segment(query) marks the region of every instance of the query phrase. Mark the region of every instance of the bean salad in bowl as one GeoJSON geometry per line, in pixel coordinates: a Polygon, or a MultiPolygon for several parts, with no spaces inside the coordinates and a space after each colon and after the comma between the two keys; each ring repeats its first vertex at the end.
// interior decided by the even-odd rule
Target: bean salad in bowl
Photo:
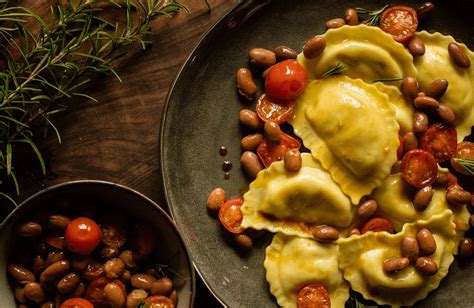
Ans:
{"type": "Polygon", "coordinates": [[[169,216],[152,201],[134,191],[119,185],[97,181],[78,181],[51,187],[31,197],[20,205],[5,221],[1,230],[2,267],[5,273],[2,277],[2,307],[108,307],[192,307],[194,298],[194,274],[190,260],[179,233],[169,216]]]}

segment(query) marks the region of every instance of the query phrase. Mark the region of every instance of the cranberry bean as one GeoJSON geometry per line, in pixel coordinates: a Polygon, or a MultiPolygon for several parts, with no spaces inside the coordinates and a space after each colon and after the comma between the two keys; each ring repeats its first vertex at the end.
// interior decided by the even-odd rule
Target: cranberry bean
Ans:
{"type": "Polygon", "coordinates": [[[100,250],[100,254],[103,259],[107,260],[118,257],[120,252],[118,248],[117,247],[105,246],[100,250]]]}
{"type": "Polygon", "coordinates": [[[345,25],[346,23],[344,19],[342,18],[336,18],[334,19],[328,20],[326,23],[326,28],[328,29],[332,29],[339,28],[345,25]]]}
{"type": "Polygon", "coordinates": [[[285,169],[289,172],[297,172],[301,169],[302,165],[302,160],[300,151],[297,149],[290,149],[285,153],[284,158],[284,165],[285,169]]]}
{"type": "Polygon", "coordinates": [[[437,173],[436,184],[443,187],[444,187],[448,185],[448,173],[444,172],[439,172],[437,173]]]}
{"type": "Polygon", "coordinates": [[[44,240],[46,244],[53,248],[61,250],[64,250],[65,247],[64,236],[60,236],[51,234],[46,236],[45,240],[44,240]]]}
{"type": "Polygon", "coordinates": [[[415,195],[413,203],[414,206],[417,211],[424,211],[429,205],[431,201],[433,194],[433,190],[431,186],[428,186],[421,188],[415,195]]]}
{"type": "Polygon", "coordinates": [[[120,279],[122,282],[127,283],[129,282],[131,278],[131,274],[130,271],[126,270],[122,273],[122,274],[120,278],[120,279]]]}
{"type": "Polygon", "coordinates": [[[34,237],[38,237],[42,234],[42,229],[41,225],[35,222],[27,222],[22,224],[21,224],[17,227],[16,232],[17,232],[19,236],[32,238],[34,237]]]}
{"type": "Polygon", "coordinates": [[[246,234],[237,234],[234,236],[234,240],[238,247],[244,250],[249,250],[252,248],[253,244],[252,238],[246,234]]]}
{"type": "Polygon", "coordinates": [[[462,238],[458,246],[459,251],[459,255],[461,259],[466,259],[472,256],[472,255],[474,251],[474,244],[472,239],[470,238],[465,238],[462,238]]]}
{"type": "Polygon", "coordinates": [[[242,150],[246,151],[250,151],[254,150],[258,147],[260,143],[263,138],[263,135],[258,133],[257,134],[253,134],[245,136],[241,141],[241,146],[242,150]]]}
{"type": "Polygon", "coordinates": [[[355,235],[360,235],[361,233],[359,229],[354,227],[355,228],[350,229],[347,236],[348,237],[355,235]]]}
{"type": "Polygon", "coordinates": [[[386,274],[394,274],[408,267],[410,263],[409,259],[404,257],[398,258],[394,257],[392,258],[386,259],[383,263],[383,269],[386,274]]]}
{"type": "Polygon", "coordinates": [[[298,52],[291,48],[286,46],[279,46],[274,49],[274,52],[278,61],[286,60],[291,59],[296,59],[298,54],[298,52]]]}
{"type": "Polygon", "coordinates": [[[410,53],[415,57],[423,56],[425,53],[425,45],[422,40],[419,37],[415,36],[414,36],[408,41],[407,46],[407,47],[410,53]]]}
{"type": "Polygon", "coordinates": [[[440,104],[438,109],[437,110],[438,115],[442,122],[449,124],[453,123],[455,119],[455,114],[451,107],[445,104],[440,104]]]}
{"type": "Polygon", "coordinates": [[[83,297],[85,295],[86,291],[86,287],[84,283],[80,282],[77,287],[72,294],[71,292],[70,296],[71,298],[74,297],[83,297]]]}
{"type": "Polygon", "coordinates": [[[448,45],[448,51],[451,58],[457,66],[458,66],[462,68],[469,68],[471,64],[470,60],[469,58],[457,43],[453,42],[448,45]]]}
{"type": "Polygon", "coordinates": [[[27,298],[25,296],[24,291],[24,287],[21,285],[16,285],[14,288],[14,294],[15,298],[18,302],[23,304],[27,302],[27,298]]]}
{"type": "Polygon", "coordinates": [[[250,63],[258,67],[265,68],[266,68],[276,63],[276,57],[275,53],[267,49],[261,48],[254,48],[249,51],[249,57],[250,63]]]}
{"type": "Polygon", "coordinates": [[[420,250],[421,255],[426,256],[432,255],[436,250],[437,245],[435,240],[430,230],[423,228],[417,232],[416,237],[420,250]]]}
{"type": "Polygon", "coordinates": [[[92,257],[88,256],[87,257],[83,256],[78,256],[72,259],[72,266],[74,270],[78,271],[82,271],[86,269],[89,265],[94,263],[95,261],[92,257]]]}
{"type": "Polygon", "coordinates": [[[117,284],[113,283],[108,283],[104,288],[103,292],[105,297],[112,307],[121,307],[125,306],[126,302],[125,294],[122,290],[117,284]]]}
{"type": "Polygon", "coordinates": [[[149,291],[153,282],[156,281],[156,278],[150,275],[146,274],[136,274],[131,276],[131,286],[137,289],[142,289],[146,291],[149,291]]]}
{"type": "Polygon", "coordinates": [[[69,273],[61,279],[58,283],[57,288],[60,293],[67,294],[74,292],[78,288],[80,281],[80,276],[74,273],[69,273]]]}
{"type": "Polygon", "coordinates": [[[43,272],[40,277],[40,282],[43,284],[55,279],[63,276],[70,271],[70,266],[71,268],[69,261],[65,260],[61,260],[61,261],[56,262],[47,267],[43,272]]]}
{"type": "Polygon", "coordinates": [[[430,97],[437,99],[444,95],[447,89],[449,84],[447,80],[442,78],[439,78],[430,83],[427,87],[425,94],[430,97]]]}
{"type": "Polygon", "coordinates": [[[19,265],[15,264],[12,264],[8,265],[7,270],[11,277],[15,279],[17,281],[21,283],[28,282],[34,282],[35,280],[35,276],[32,272],[25,268],[19,265]]]}
{"type": "Polygon", "coordinates": [[[414,264],[418,258],[420,254],[420,249],[417,241],[414,237],[407,236],[402,239],[401,248],[402,256],[408,258],[410,262],[414,264]]]}
{"type": "Polygon", "coordinates": [[[418,270],[423,274],[429,276],[436,274],[438,270],[438,266],[437,265],[431,258],[425,257],[422,257],[418,258],[415,265],[418,270]]]}
{"type": "Polygon", "coordinates": [[[435,99],[431,97],[424,95],[426,96],[419,96],[415,98],[414,103],[415,107],[420,109],[429,110],[436,110],[439,106],[439,102],[435,99]]]}
{"type": "Polygon", "coordinates": [[[413,129],[415,133],[423,134],[428,128],[429,124],[429,120],[427,115],[425,113],[421,112],[415,112],[414,114],[413,125],[413,129]]]}
{"type": "Polygon", "coordinates": [[[456,205],[466,204],[471,202],[471,193],[468,191],[463,190],[462,188],[456,185],[452,185],[450,186],[449,186],[446,193],[446,197],[447,201],[451,204],[458,204],[456,205]]]}
{"type": "Polygon", "coordinates": [[[53,251],[48,254],[48,255],[45,262],[45,265],[48,266],[52,264],[65,259],[66,258],[64,252],[60,251],[53,251]]]}
{"type": "Polygon", "coordinates": [[[434,4],[430,2],[425,2],[425,3],[416,9],[418,19],[421,20],[431,15],[435,8],[434,4]]]}
{"type": "Polygon", "coordinates": [[[133,252],[130,250],[125,250],[120,253],[119,257],[125,264],[127,269],[131,269],[132,270],[136,268],[136,264],[133,257],[133,252]]]}
{"type": "Polygon", "coordinates": [[[207,201],[207,206],[208,210],[213,211],[218,211],[222,205],[223,205],[226,200],[226,192],[221,188],[215,188],[209,195],[207,201]]]}
{"type": "Polygon", "coordinates": [[[344,17],[345,23],[349,25],[355,25],[359,24],[359,19],[358,14],[356,10],[352,8],[348,8],[345,10],[344,17]]]}
{"type": "Polygon", "coordinates": [[[313,234],[313,235],[316,239],[316,240],[325,242],[334,241],[338,239],[339,235],[338,230],[330,226],[322,225],[323,226],[318,226],[314,229],[313,234]]]}
{"type": "Polygon", "coordinates": [[[255,130],[261,127],[261,123],[259,119],[257,114],[253,111],[248,109],[242,109],[239,114],[240,123],[243,125],[255,130]]]}
{"type": "Polygon", "coordinates": [[[48,301],[44,303],[43,303],[40,308],[55,308],[56,306],[54,302],[52,301],[48,301]]]}
{"type": "Polygon", "coordinates": [[[106,277],[110,279],[114,279],[120,277],[125,269],[125,264],[121,259],[117,258],[114,258],[107,261],[104,266],[104,269],[106,277]]]}
{"type": "Polygon", "coordinates": [[[411,150],[417,149],[418,147],[418,142],[417,138],[413,132],[407,132],[402,138],[403,142],[403,146],[404,152],[405,153],[411,150]]]}
{"type": "Polygon", "coordinates": [[[41,304],[46,301],[46,295],[42,287],[39,283],[34,282],[30,282],[25,285],[24,289],[24,293],[25,297],[34,302],[38,304],[41,304]]]}
{"type": "Polygon", "coordinates": [[[176,290],[173,290],[170,295],[169,297],[171,301],[172,301],[175,306],[177,305],[178,299],[178,294],[176,290]]]}
{"type": "Polygon", "coordinates": [[[254,179],[257,175],[260,170],[265,169],[260,161],[260,160],[256,154],[250,151],[245,151],[241,156],[241,164],[244,170],[249,177],[249,178],[254,179]]]}
{"type": "Polygon", "coordinates": [[[276,123],[272,121],[266,121],[264,125],[264,135],[266,140],[272,145],[277,145],[280,143],[281,139],[282,132],[280,126],[276,123]]]}
{"type": "Polygon", "coordinates": [[[253,79],[251,71],[247,68],[241,68],[237,70],[236,75],[237,88],[240,95],[246,99],[249,100],[253,100],[257,91],[257,87],[253,79]]]}
{"type": "Polygon", "coordinates": [[[51,215],[49,218],[49,227],[53,229],[58,231],[62,231],[65,230],[70,221],[71,220],[67,217],[63,215],[51,215]]]}
{"type": "Polygon", "coordinates": [[[377,210],[378,206],[376,201],[372,199],[371,199],[362,203],[357,210],[357,214],[361,220],[366,220],[374,214],[377,210]]]}
{"type": "Polygon", "coordinates": [[[141,289],[134,289],[128,294],[127,299],[126,307],[129,308],[133,308],[137,307],[140,303],[141,302],[148,297],[148,293],[145,291],[141,289]]]}
{"type": "Polygon", "coordinates": [[[151,288],[151,294],[154,295],[160,295],[167,296],[172,292],[173,288],[173,281],[166,277],[164,277],[159,279],[152,283],[151,288]]]}
{"type": "Polygon", "coordinates": [[[417,96],[418,90],[418,84],[417,80],[413,77],[408,76],[404,78],[403,78],[401,86],[401,91],[405,98],[411,101],[412,100],[417,96]]]}
{"type": "Polygon", "coordinates": [[[324,37],[320,36],[315,36],[311,38],[305,43],[305,44],[303,48],[303,53],[305,57],[305,58],[310,59],[316,58],[318,56],[323,52],[326,46],[326,43],[324,37]]]}

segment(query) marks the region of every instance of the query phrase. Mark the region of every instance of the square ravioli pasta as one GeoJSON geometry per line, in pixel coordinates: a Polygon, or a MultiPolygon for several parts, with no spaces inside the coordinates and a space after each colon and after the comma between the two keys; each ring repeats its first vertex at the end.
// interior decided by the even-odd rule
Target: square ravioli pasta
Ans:
{"type": "Polygon", "coordinates": [[[264,264],[266,272],[266,278],[270,286],[270,291],[275,297],[279,305],[285,308],[296,308],[298,292],[303,287],[309,284],[316,283],[322,284],[329,292],[331,307],[343,307],[349,296],[349,284],[343,279],[342,274],[338,267],[338,261],[339,249],[337,244],[331,243],[321,243],[311,239],[288,236],[279,233],[274,235],[271,245],[267,246],[264,264]]]}

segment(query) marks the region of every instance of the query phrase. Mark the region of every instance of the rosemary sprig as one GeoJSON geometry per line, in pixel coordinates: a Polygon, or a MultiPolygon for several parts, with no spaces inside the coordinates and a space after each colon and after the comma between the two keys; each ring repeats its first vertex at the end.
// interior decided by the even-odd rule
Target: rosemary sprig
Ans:
{"type": "Polygon", "coordinates": [[[324,73],[323,76],[324,78],[327,77],[334,75],[341,74],[345,69],[346,71],[346,66],[339,62],[335,66],[324,73]]]}
{"type": "Polygon", "coordinates": [[[381,82],[391,82],[400,81],[404,79],[401,77],[394,77],[392,78],[383,78],[377,79],[372,81],[372,83],[381,82]]]}
{"type": "MultiPolygon", "coordinates": [[[[20,186],[15,174],[15,153],[20,150],[18,146],[22,144],[32,149],[39,161],[43,174],[46,173],[46,166],[41,153],[34,141],[37,127],[54,130],[60,144],[61,140],[59,130],[53,125],[52,117],[65,110],[75,101],[70,99],[76,97],[96,101],[83,90],[92,83],[97,74],[112,74],[121,80],[116,70],[117,60],[126,55],[132,46],[138,46],[144,49],[150,42],[146,40],[151,21],[160,16],[169,16],[178,11],[187,9],[176,0],[140,0],[132,1],[104,0],[58,1],[58,5],[50,4],[50,17],[48,21],[27,8],[20,6],[9,6],[9,1],[0,0],[0,68],[4,63],[4,68],[0,72],[0,172],[11,178],[17,194],[19,194],[20,186]],[[125,22],[121,23],[108,21],[103,15],[105,5],[112,6],[124,16],[125,22]],[[33,23],[40,31],[30,30],[33,23]]],[[[1,183],[0,195],[14,201],[5,192],[5,186],[1,183]]]]}
{"type": "Polygon", "coordinates": [[[388,4],[386,5],[380,9],[376,10],[370,10],[363,8],[357,7],[356,10],[359,15],[366,15],[366,18],[363,23],[368,25],[371,26],[378,26],[379,22],[380,16],[383,12],[389,6],[388,4]]]}
{"type": "Polygon", "coordinates": [[[454,162],[456,163],[464,170],[467,175],[473,176],[474,174],[474,159],[467,159],[457,158],[453,158],[454,162]]]}

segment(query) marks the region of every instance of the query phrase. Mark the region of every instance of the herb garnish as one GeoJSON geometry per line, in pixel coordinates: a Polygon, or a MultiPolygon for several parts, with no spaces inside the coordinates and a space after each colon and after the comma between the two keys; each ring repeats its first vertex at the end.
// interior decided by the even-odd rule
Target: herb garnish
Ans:
{"type": "Polygon", "coordinates": [[[473,176],[474,174],[474,160],[472,159],[453,158],[453,161],[459,165],[465,172],[468,175],[473,176]]]}
{"type": "Polygon", "coordinates": [[[401,77],[394,77],[392,78],[384,78],[373,80],[372,83],[381,82],[391,82],[400,81],[404,79],[401,77]]]}
{"type": "Polygon", "coordinates": [[[323,74],[323,77],[328,77],[333,75],[340,74],[346,69],[346,66],[340,63],[337,63],[336,66],[335,66],[327,71],[323,74]]]}
{"type": "Polygon", "coordinates": [[[385,5],[385,6],[378,10],[368,10],[360,7],[356,8],[357,13],[361,15],[367,15],[367,19],[366,19],[362,22],[370,26],[378,26],[380,17],[383,12],[390,5],[385,5]]]}

